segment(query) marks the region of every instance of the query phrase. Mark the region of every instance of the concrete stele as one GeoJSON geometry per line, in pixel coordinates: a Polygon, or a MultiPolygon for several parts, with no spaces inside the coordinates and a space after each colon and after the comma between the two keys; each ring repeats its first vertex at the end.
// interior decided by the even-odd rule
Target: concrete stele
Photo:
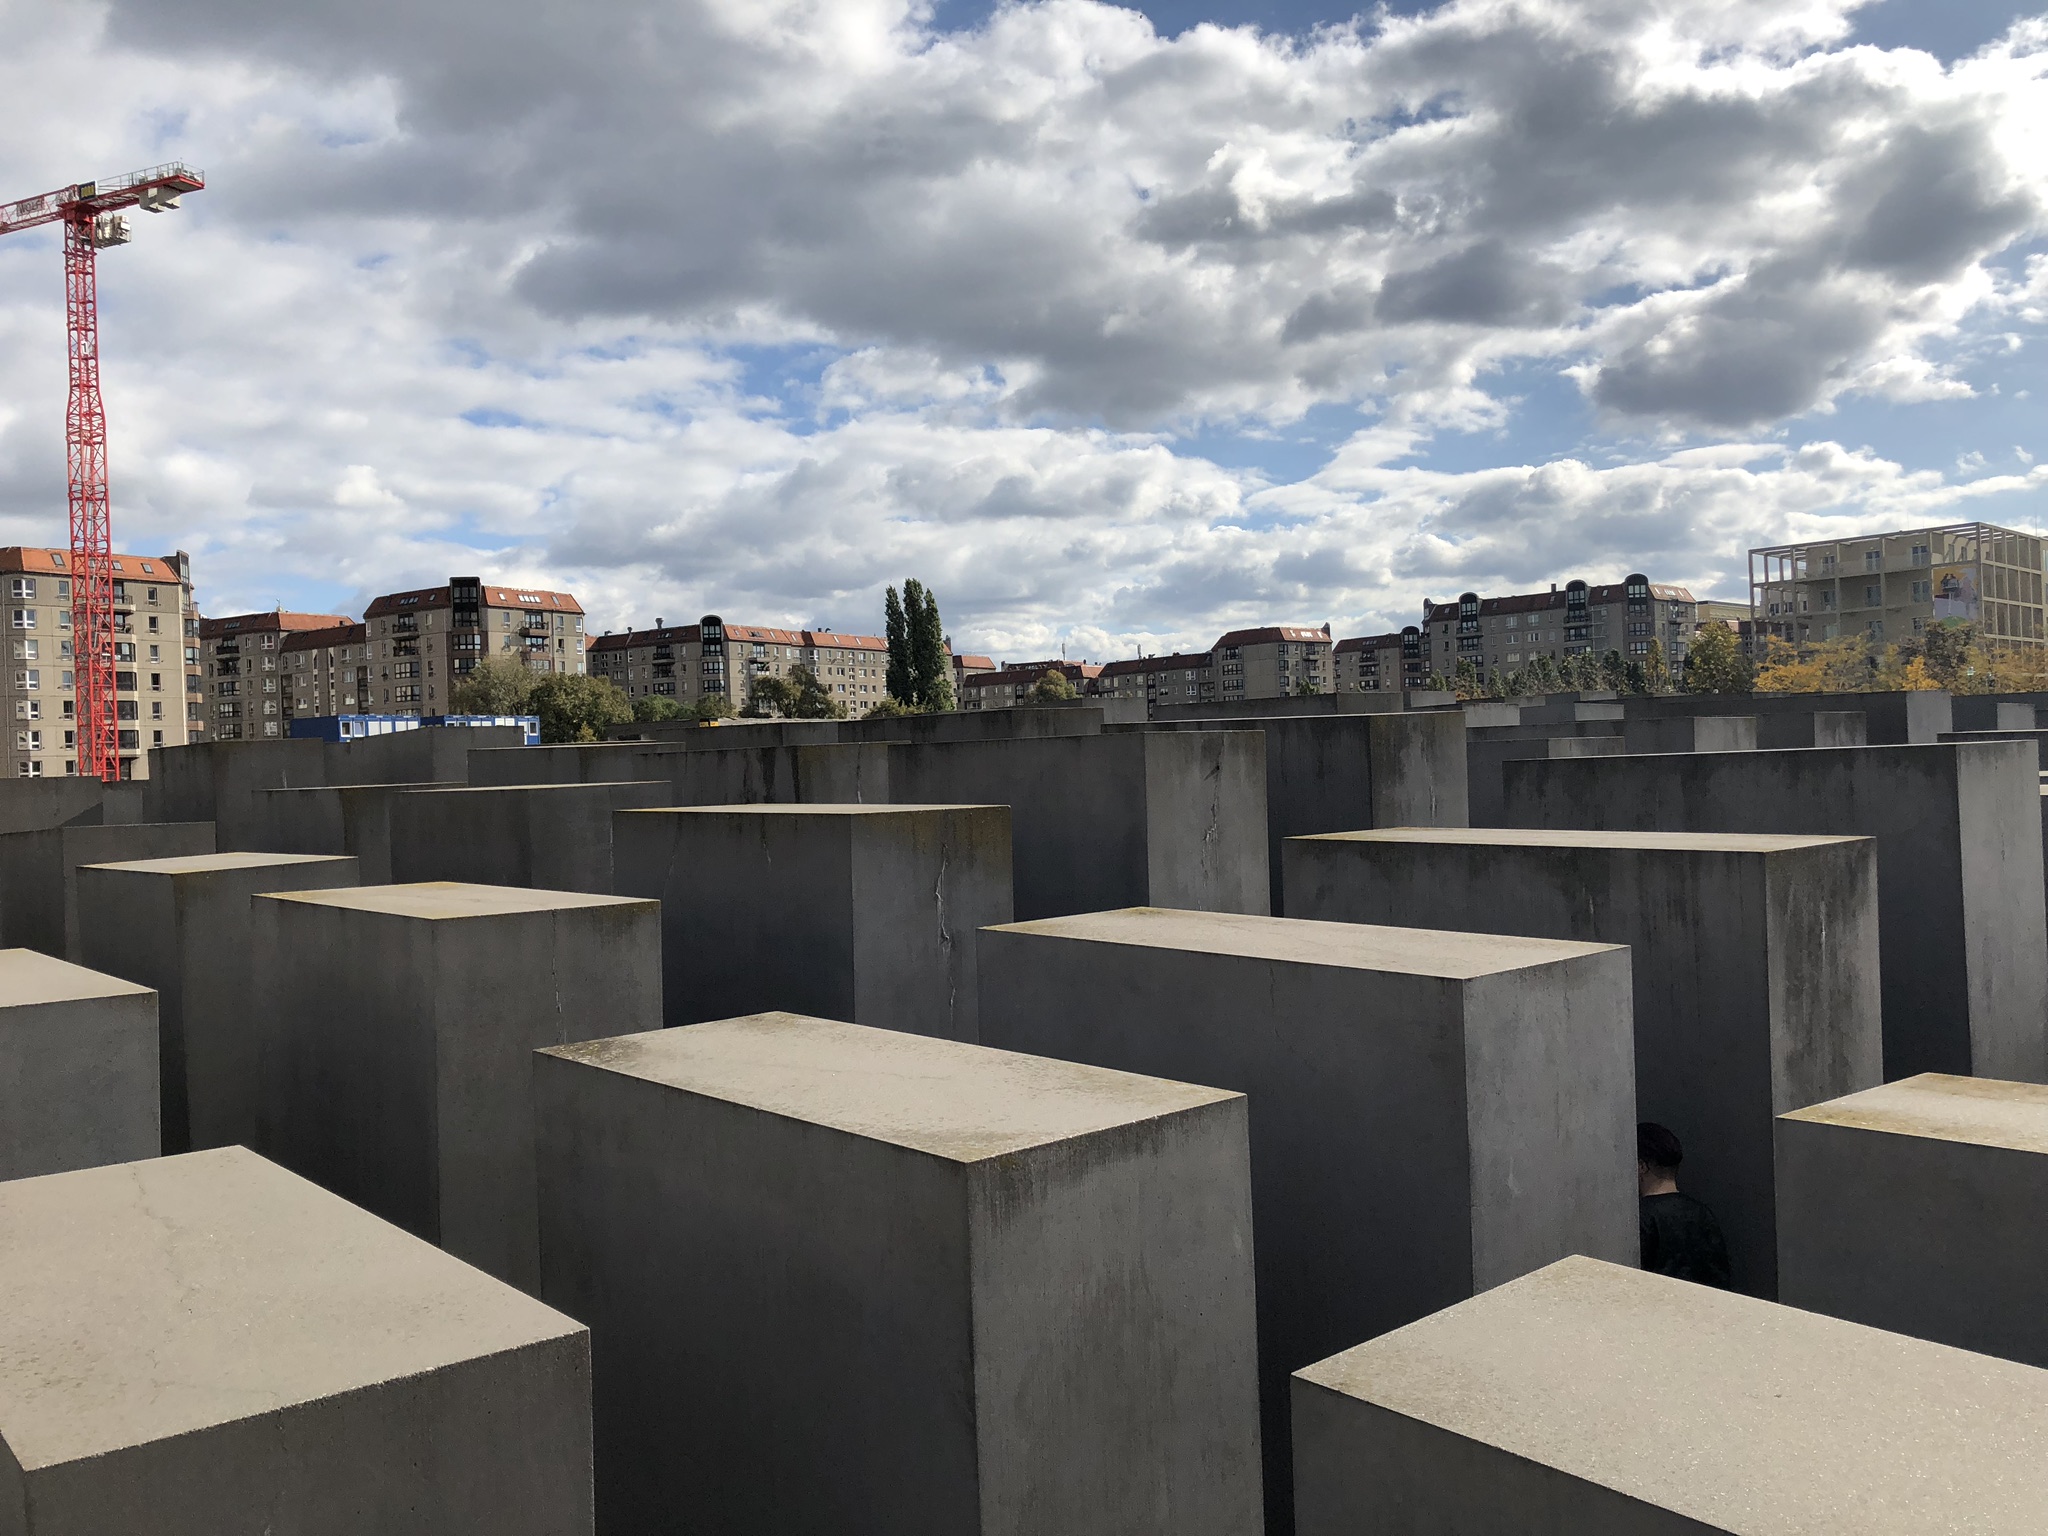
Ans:
{"type": "Polygon", "coordinates": [[[613,818],[617,893],[660,899],[663,925],[665,1020],[671,1026],[773,1010],[797,1012],[966,1041],[976,1040],[978,930],[1013,916],[1009,811],[1003,806],[845,805],[754,805],[619,811],[613,818]]]}
{"type": "Polygon", "coordinates": [[[150,858],[210,854],[216,851],[215,829],[211,821],[106,825],[76,825],[0,835],[0,941],[10,946],[26,947],[78,963],[83,960],[82,934],[77,893],[77,872],[81,865],[150,858]]]}
{"type": "Polygon", "coordinates": [[[453,881],[609,894],[614,890],[613,812],[626,808],[671,804],[671,786],[667,780],[421,789],[395,796],[389,804],[392,881],[399,883],[453,881]]]}
{"type": "Polygon", "coordinates": [[[84,961],[96,969],[152,988],[157,992],[164,1151],[251,1143],[255,1138],[260,1097],[257,1023],[250,1006],[256,987],[250,906],[256,894],[280,890],[355,886],[359,868],[354,858],[248,852],[230,852],[81,866],[78,876],[81,903],[93,916],[80,933],[84,961]]]}
{"type": "Polygon", "coordinates": [[[1638,1252],[1628,951],[1609,945],[1143,908],[1015,924],[982,934],[982,1039],[993,1046],[1243,1091],[1250,1101],[1269,1528],[1287,1522],[1286,1372],[1577,1251],[1633,1261],[1638,1252]]]}
{"type": "Polygon", "coordinates": [[[1882,1081],[1877,858],[1873,839],[1755,834],[1506,829],[1391,828],[1291,839],[1284,853],[1290,909],[1307,918],[1625,944],[1632,949],[1637,1113],[1674,1129],[1686,1150],[1681,1186],[1713,1208],[1727,1236],[1737,1288],[1765,1297],[1776,1295],[1773,1116],[1882,1081]]]}
{"type": "Polygon", "coordinates": [[[1237,1535],[1258,1530],[1259,1466],[1245,1101],[1234,1094],[842,1023],[774,1014],[552,1049],[538,1055],[534,1088],[541,1147],[544,1296],[594,1329],[599,1503],[613,1528],[768,1533],[838,1530],[1038,1536],[1237,1535]]]}
{"type": "Polygon", "coordinates": [[[1586,1258],[1569,1259],[1297,1373],[1293,1387],[1301,1536],[1352,1536],[1363,1530],[1434,1536],[1501,1531],[1528,1536],[1924,1536],[1931,1532],[2036,1536],[2048,1505],[2048,1372],[1586,1258]]]}
{"type": "Polygon", "coordinates": [[[265,894],[254,902],[254,936],[264,988],[264,1111],[258,1148],[313,1180],[498,1277],[531,1290],[537,1282],[530,1064],[532,1050],[661,1022],[659,905],[603,895],[446,883],[265,894]]]}
{"type": "Polygon", "coordinates": [[[361,881],[366,885],[391,884],[391,804],[398,795],[433,786],[423,783],[405,782],[264,789],[255,793],[257,840],[265,849],[280,852],[354,857],[359,860],[361,881]]]}
{"type": "MultiPolygon", "coordinates": [[[[158,1156],[159,1149],[157,997],[150,989],[27,949],[0,949],[0,1182],[158,1156]]],[[[0,1252],[11,1239],[0,1229],[0,1252]]]]}
{"type": "Polygon", "coordinates": [[[1798,1110],[1778,1120],[1779,1219],[1783,1272],[1780,1298],[1790,1305],[2037,1366],[2048,1366],[2048,1310],[2042,1307],[2041,1286],[2048,1245],[2042,1218],[2048,1207],[2048,1086],[1928,1073],[1798,1110]]]}
{"type": "Polygon", "coordinates": [[[179,1536],[264,1532],[279,1536],[571,1535],[591,1532],[588,1335],[580,1325],[238,1147],[0,1185],[0,1530],[25,1536],[124,1531],[179,1536]]]}

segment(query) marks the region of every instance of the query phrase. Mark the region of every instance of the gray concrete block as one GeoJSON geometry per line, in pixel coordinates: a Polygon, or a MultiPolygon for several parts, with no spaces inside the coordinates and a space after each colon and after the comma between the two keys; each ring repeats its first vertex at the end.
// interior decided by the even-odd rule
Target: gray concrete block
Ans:
{"type": "Polygon", "coordinates": [[[592,1528],[588,1333],[577,1324],[238,1147],[0,1185],[0,1442],[0,1529],[21,1536],[148,1531],[153,1536],[453,1536],[587,1536],[592,1528]]]}
{"type": "Polygon", "coordinates": [[[891,746],[889,800],[907,804],[1005,804],[1010,806],[1017,917],[1032,918],[1137,905],[1264,913],[1270,904],[1264,737],[1254,730],[1131,731],[1033,740],[891,746]]]}
{"type": "Polygon", "coordinates": [[[1932,1532],[2033,1536],[2048,1505],[2048,1372],[1586,1258],[1572,1258],[1300,1372],[1295,1379],[1296,1465],[1302,1536],[1389,1532],[1426,1536],[1513,1532],[1517,1536],[1925,1536],[1932,1532]]]}
{"type": "Polygon", "coordinates": [[[1872,839],[1711,834],[1435,829],[1391,829],[1290,840],[1285,852],[1290,910],[1303,917],[1629,945],[1632,950],[1635,1092],[1638,1116],[1673,1128],[1686,1150],[1681,1186],[1713,1208],[1728,1239],[1736,1287],[1766,1297],[1776,1294],[1772,1118],[1786,1111],[1875,1085],[1882,1080],[1877,857],[1872,839]]]}
{"type": "Polygon", "coordinates": [[[662,906],[665,1023],[674,1026],[765,1011],[797,1012],[966,1041],[976,1040],[978,929],[1013,915],[1009,812],[1002,806],[755,806],[618,811],[616,890],[621,895],[657,898],[662,906]]]}
{"type": "Polygon", "coordinates": [[[70,826],[0,835],[0,944],[29,948],[81,964],[83,954],[77,871],[83,865],[143,859],[211,854],[216,851],[214,825],[209,822],[70,826]]]}
{"type": "Polygon", "coordinates": [[[326,784],[382,784],[400,782],[464,783],[471,751],[522,746],[525,730],[516,726],[439,726],[354,739],[347,742],[321,742],[326,784]]]}
{"type": "Polygon", "coordinates": [[[1619,754],[1624,748],[1619,722],[1599,721],[1581,725],[1486,727],[1468,730],[1466,748],[1469,823],[1474,826],[1498,826],[1504,824],[1503,767],[1506,761],[1619,754]]]}
{"type": "Polygon", "coordinates": [[[359,866],[354,858],[239,852],[83,866],[78,873],[80,907],[93,915],[81,933],[84,964],[156,990],[164,1151],[172,1152],[254,1142],[260,1101],[258,1032],[250,1001],[256,992],[255,950],[250,942],[253,898],[261,892],[357,886],[359,866]]]}
{"type": "Polygon", "coordinates": [[[108,786],[101,780],[81,777],[0,780],[0,833],[40,830],[63,825],[100,823],[105,820],[102,804],[108,786]]]}
{"type": "Polygon", "coordinates": [[[253,928],[262,992],[264,1098],[258,1149],[331,1190],[493,1274],[530,1290],[537,1281],[530,1062],[533,1049],[661,1023],[659,913],[655,902],[452,883],[262,895],[255,900],[253,928]]]}
{"type": "Polygon", "coordinates": [[[2016,740],[2029,742],[2035,746],[2041,771],[2048,772],[2048,730],[2006,728],[1978,731],[1944,732],[1939,739],[1945,743],[1997,740],[2016,740]]]}
{"type": "Polygon", "coordinates": [[[1877,838],[1885,1077],[1931,1071],[2035,1081],[2048,1077],[2048,903],[2041,839],[2031,834],[2041,806],[2033,751],[2023,743],[1994,743],[1773,751],[1509,763],[1505,770],[1507,819],[1520,826],[1645,831],[1863,835],[1877,838]]]}
{"type": "Polygon", "coordinates": [[[1468,818],[1464,711],[1285,717],[1163,723],[1149,730],[1256,729],[1265,736],[1270,912],[1284,914],[1280,851],[1285,838],[1309,833],[1391,825],[1464,826],[1468,818]]]}
{"type": "MultiPolygon", "coordinates": [[[[157,998],[149,989],[30,950],[0,949],[0,1182],[158,1156],[159,1148],[157,998]]],[[[15,1238],[8,1232],[0,1243],[0,1265],[15,1238]]],[[[6,1506],[0,1502],[0,1528],[4,1528],[6,1506]]]]}
{"type": "Polygon", "coordinates": [[[1927,1074],[1794,1111],[1777,1121],[1781,1297],[1789,1305],[2037,1366],[2048,1365],[2048,1311],[2042,1307],[2042,1275],[2048,1264],[2048,1086],[1927,1074]]]}
{"type": "Polygon", "coordinates": [[[265,851],[352,857],[358,860],[363,885],[392,884],[391,805],[399,795],[430,786],[418,783],[381,784],[269,789],[256,792],[256,842],[265,851]]]}
{"type": "Polygon", "coordinates": [[[150,753],[157,819],[168,821],[214,821],[218,826],[217,845],[224,851],[259,847],[258,795],[265,789],[321,785],[329,782],[325,743],[313,739],[286,739],[257,741],[218,741],[155,749],[150,753]]]}
{"type": "Polygon", "coordinates": [[[2040,710],[2048,706],[2048,692],[2031,692],[1955,696],[1952,705],[1953,723],[1951,729],[1960,732],[2007,729],[2033,729],[2041,724],[2040,710]]]}
{"type": "Polygon", "coordinates": [[[391,879],[396,883],[449,881],[610,894],[613,888],[613,812],[629,808],[667,805],[672,791],[666,781],[421,789],[396,796],[389,802],[391,879]]]}
{"type": "Polygon", "coordinates": [[[1758,717],[1751,715],[1641,717],[1625,721],[1625,752],[1633,753],[1701,752],[1755,750],[1758,746],[1758,717]]]}
{"type": "Polygon", "coordinates": [[[1862,710],[1817,710],[1797,713],[1774,712],[1755,717],[1758,723],[1757,747],[1761,749],[1862,746],[1869,744],[1867,717],[1862,710]]]}
{"type": "Polygon", "coordinates": [[[1286,1373],[1573,1251],[1633,1261],[1638,1253],[1628,951],[1610,946],[1141,908],[1011,925],[981,935],[982,1039],[989,1045],[1237,1090],[1249,1095],[1269,1521],[1286,1529],[1286,1373]]]}
{"type": "Polygon", "coordinates": [[[1825,713],[1855,712],[1865,715],[1865,739],[1872,745],[1934,744],[1942,732],[1955,729],[1951,696],[1942,691],[1921,690],[1880,693],[1816,694],[1694,694],[1630,697],[1625,706],[1628,719],[1664,716],[1751,715],[1758,716],[1760,745],[1767,748],[1779,745],[1824,745],[1820,742],[1779,743],[1764,739],[1772,732],[1771,717],[1797,717],[1825,713]]]}
{"type": "Polygon", "coordinates": [[[1261,1526],[1245,1100],[1233,1094],[785,1013],[546,1050],[536,1058],[545,1297],[593,1328],[599,1501],[608,1530],[729,1533],[886,1532],[893,1536],[1254,1536],[1261,1526]]]}

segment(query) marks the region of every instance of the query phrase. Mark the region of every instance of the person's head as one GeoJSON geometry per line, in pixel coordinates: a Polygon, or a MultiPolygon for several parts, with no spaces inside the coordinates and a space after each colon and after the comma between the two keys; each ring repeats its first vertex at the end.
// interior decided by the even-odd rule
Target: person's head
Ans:
{"type": "Polygon", "coordinates": [[[1640,1122],[1638,1126],[1638,1158],[1639,1190],[1642,1195],[1676,1191],[1676,1174],[1683,1157],[1682,1147],[1676,1135],[1666,1127],[1652,1122],[1640,1122]]]}

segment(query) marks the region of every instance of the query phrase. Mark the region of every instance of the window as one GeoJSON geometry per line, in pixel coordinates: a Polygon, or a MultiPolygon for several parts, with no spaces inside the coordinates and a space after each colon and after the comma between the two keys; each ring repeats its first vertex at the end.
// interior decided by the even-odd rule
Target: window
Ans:
{"type": "Polygon", "coordinates": [[[149,633],[154,634],[159,633],[159,618],[153,614],[147,617],[147,628],[149,633]]]}
{"type": "Polygon", "coordinates": [[[116,641],[114,647],[114,659],[118,662],[124,662],[133,663],[136,659],[134,642],[116,641]]]}
{"type": "MultiPolygon", "coordinates": [[[[33,691],[40,688],[40,676],[39,669],[18,670],[15,674],[16,689],[33,691]]],[[[63,687],[70,688],[69,674],[64,674],[65,680],[63,687]]]]}
{"type": "Polygon", "coordinates": [[[162,691],[162,675],[159,671],[150,673],[150,687],[152,691],[162,691]]]}
{"type": "Polygon", "coordinates": [[[1866,606],[1882,606],[1882,588],[1880,584],[1866,584],[1864,590],[1866,606]]]}
{"type": "Polygon", "coordinates": [[[1930,546],[1925,543],[1917,543],[1911,546],[1910,557],[1910,564],[1917,566],[1925,566],[1931,564],[1930,546]]]}
{"type": "Polygon", "coordinates": [[[31,609],[14,609],[12,616],[12,627],[16,629],[32,629],[37,627],[38,619],[37,610],[31,609]]]}
{"type": "MultiPolygon", "coordinates": [[[[18,766],[18,777],[43,777],[43,765],[41,760],[23,760],[18,766]]],[[[67,763],[67,772],[72,770],[67,763]]]]}
{"type": "MultiPolygon", "coordinates": [[[[139,730],[122,730],[117,732],[117,743],[119,748],[123,750],[133,750],[139,748],[139,730]]],[[[124,777],[128,776],[124,771],[124,777]]]]}
{"type": "Polygon", "coordinates": [[[18,730],[16,734],[17,751],[42,751],[42,734],[40,730],[18,730]]]}
{"type": "Polygon", "coordinates": [[[13,644],[13,655],[16,660],[28,660],[33,661],[39,659],[39,641],[32,639],[23,640],[17,639],[13,644]]]}
{"type": "Polygon", "coordinates": [[[24,720],[36,720],[40,718],[40,700],[16,700],[15,714],[17,719],[24,720]]]}
{"type": "Polygon", "coordinates": [[[131,700],[116,700],[117,720],[130,721],[137,720],[139,716],[139,707],[137,701],[131,700]]]}
{"type": "Polygon", "coordinates": [[[1916,603],[1930,602],[1932,598],[1932,584],[1930,578],[1912,581],[1910,600],[1916,603]]]}
{"type": "Polygon", "coordinates": [[[1865,552],[1864,560],[1866,571],[1875,571],[1882,568],[1882,550],[1873,548],[1865,552]]]}
{"type": "MultiPolygon", "coordinates": [[[[146,599],[149,604],[156,605],[159,601],[159,591],[158,587],[150,586],[146,592],[146,599]]],[[[155,628],[156,620],[153,616],[150,621],[152,628],[155,628]]]]}
{"type": "Polygon", "coordinates": [[[160,700],[151,702],[151,716],[152,720],[161,720],[164,718],[162,702],[160,700]]]}
{"type": "Polygon", "coordinates": [[[28,600],[33,601],[36,597],[36,583],[33,578],[17,577],[10,582],[10,594],[17,600],[28,600]]]}

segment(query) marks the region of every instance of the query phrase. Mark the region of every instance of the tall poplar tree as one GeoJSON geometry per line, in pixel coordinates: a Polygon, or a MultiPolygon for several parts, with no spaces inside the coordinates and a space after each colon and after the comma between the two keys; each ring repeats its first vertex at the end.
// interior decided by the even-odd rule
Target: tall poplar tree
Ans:
{"type": "MultiPolygon", "coordinates": [[[[885,634],[888,658],[885,676],[887,696],[908,707],[916,702],[912,682],[910,643],[906,610],[894,586],[885,591],[885,634]]],[[[907,590],[915,583],[906,583],[907,590]]]]}
{"type": "Polygon", "coordinates": [[[937,712],[949,711],[954,707],[950,662],[935,594],[917,582],[905,581],[905,600],[913,684],[920,707],[937,712]],[[916,608],[910,607],[911,589],[917,587],[916,608]]]}

